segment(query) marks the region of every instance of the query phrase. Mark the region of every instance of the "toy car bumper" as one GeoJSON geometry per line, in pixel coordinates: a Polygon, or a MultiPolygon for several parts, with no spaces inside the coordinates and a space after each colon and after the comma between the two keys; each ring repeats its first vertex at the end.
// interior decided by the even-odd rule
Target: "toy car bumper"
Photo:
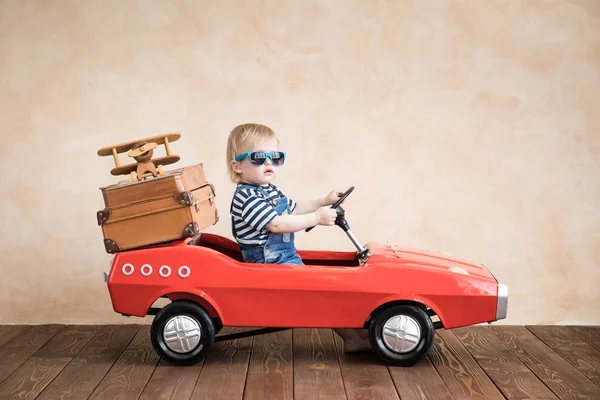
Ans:
{"type": "Polygon", "coordinates": [[[489,271],[496,281],[498,286],[498,290],[496,312],[496,320],[504,319],[507,317],[508,299],[508,286],[500,281],[491,269],[487,266],[480,264],[484,267],[489,271]]]}
{"type": "Polygon", "coordinates": [[[496,311],[496,320],[505,319],[507,315],[508,297],[508,286],[504,284],[498,283],[498,295],[496,311]]]}

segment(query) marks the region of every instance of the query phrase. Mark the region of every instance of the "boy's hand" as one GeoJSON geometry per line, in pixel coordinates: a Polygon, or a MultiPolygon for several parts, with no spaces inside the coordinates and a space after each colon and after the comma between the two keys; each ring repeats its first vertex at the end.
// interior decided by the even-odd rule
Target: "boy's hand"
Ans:
{"type": "Polygon", "coordinates": [[[324,198],[325,204],[326,205],[331,205],[335,203],[343,194],[343,192],[335,191],[335,190],[331,192],[324,198]]]}
{"type": "Polygon", "coordinates": [[[335,220],[337,216],[337,214],[335,210],[329,207],[321,207],[315,211],[315,215],[317,222],[317,224],[322,225],[329,226],[334,225],[335,220]]]}

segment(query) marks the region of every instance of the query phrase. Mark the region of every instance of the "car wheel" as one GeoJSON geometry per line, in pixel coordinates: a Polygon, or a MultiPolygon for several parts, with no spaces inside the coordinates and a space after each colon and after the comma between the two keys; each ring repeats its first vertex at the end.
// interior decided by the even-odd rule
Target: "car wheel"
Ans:
{"type": "Polygon", "coordinates": [[[211,318],[214,326],[215,331],[215,335],[219,333],[223,327],[223,325],[220,318],[218,317],[214,317],[216,318],[211,318]]]}
{"type": "Polygon", "coordinates": [[[383,310],[375,316],[369,327],[369,335],[372,346],[376,353],[387,363],[398,366],[411,366],[425,357],[433,343],[435,332],[432,321],[422,309],[414,306],[402,305],[396,305],[383,310]]]}
{"type": "Polygon", "coordinates": [[[188,301],[175,301],[162,308],[155,317],[151,329],[151,338],[154,349],[162,359],[172,364],[179,365],[191,365],[202,359],[213,344],[215,335],[215,329],[211,317],[202,307],[195,303],[188,301]]]}

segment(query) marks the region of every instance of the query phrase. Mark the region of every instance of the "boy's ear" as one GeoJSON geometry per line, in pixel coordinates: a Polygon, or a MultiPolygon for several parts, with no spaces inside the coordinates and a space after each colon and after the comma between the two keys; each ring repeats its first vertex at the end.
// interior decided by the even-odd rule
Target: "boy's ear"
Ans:
{"type": "Polygon", "coordinates": [[[241,173],[242,172],[241,167],[239,162],[234,160],[231,165],[232,165],[232,167],[233,171],[237,173],[241,173]]]}

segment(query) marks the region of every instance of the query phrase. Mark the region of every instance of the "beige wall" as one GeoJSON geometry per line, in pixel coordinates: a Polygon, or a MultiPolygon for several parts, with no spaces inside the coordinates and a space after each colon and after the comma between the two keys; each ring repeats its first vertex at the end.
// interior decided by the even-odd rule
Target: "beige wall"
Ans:
{"type": "MultiPolygon", "coordinates": [[[[361,241],[374,240],[446,252],[488,265],[510,285],[509,324],[600,324],[600,3],[596,1],[350,1],[307,1],[284,4],[280,1],[128,2],[26,1],[0,1],[0,182],[0,323],[64,323],[140,322],[114,314],[102,277],[111,257],[105,253],[95,213],[104,206],[98,188],[117,181],[109,173],[113,161],[95,155],[102,146],[174,130],[184,135],[172,148],[182,156],[181,166],[204,161],[209,178],[216,186],[222,220],[208,231],[230,236],[228,209],[233,186],[227,179],[224,156],[228,130],[240,122],[259,121],[275,128],[290,159],[276,182],[294,199],[322,196],[334,188],[357,187],[345,204],[351,226],[361,241]]],[[[298,247],[353,250],[345,235],[337,228],[321,228],[298,236],[298,247]]]]}

